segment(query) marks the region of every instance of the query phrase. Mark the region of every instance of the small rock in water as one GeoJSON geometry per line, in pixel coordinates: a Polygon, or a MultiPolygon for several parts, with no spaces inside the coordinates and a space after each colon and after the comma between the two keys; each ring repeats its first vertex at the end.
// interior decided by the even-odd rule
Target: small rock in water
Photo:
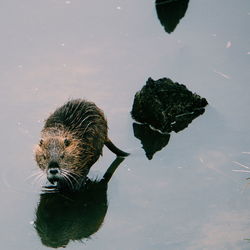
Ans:
{"type": "Polygon", "coordinates": [[[175,124],[180,120],[187,119],[191,116],[191,121],[202,113],[204,112],[204,108],[208,103],[206,99],[202,98],[198,95],[188,90],[185,85],[174,82],[171,79],[165,78],[160,79],[155,81],[151,78],[149,78],[146,83],[141,90],[136,93],[131,113],[132,117],[138,122],[151,125],[155,128],[160,130],[163,132],[170,132],[174,130],[173,125],[176,126],[175,124]]]}
{"type": "Polygon", "coordinates": [[[134,136],[139,139],[148,159],[151,160],[156,152],[159,151],[167,145],[169,141],[171,131],[178,132],[186,128],[195,118],[204,113],[205,109],[204,108],[208,103],[205,98],[203,98],[187,89],[186,86],[173,81],[167,78],[163,78],[155,81],[151,78],[149,78],[145,86],[135,94],[134,101],[131,114],[134,119],[141,124],[133,123],[134,136]]]}

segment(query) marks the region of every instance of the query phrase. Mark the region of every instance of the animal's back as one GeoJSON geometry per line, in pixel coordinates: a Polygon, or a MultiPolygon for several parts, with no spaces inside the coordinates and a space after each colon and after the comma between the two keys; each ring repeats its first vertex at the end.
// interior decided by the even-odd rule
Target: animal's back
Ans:
{"type": "Polygon", "coordinates": [[[71,100],[62,106],[57,109],[54,113],[49,116],[44,125],[44,129],[56,127],[62,127],[66,130],[72,133],[80,139],[82,139],[88,135],[93,136],[97,136],[99,133],[99,137],[103,137],[104,143],[107,138],[107,123],[104,117],[103,113],[94,103],[90,102],[80,99],[75,100],[71,100]]]}

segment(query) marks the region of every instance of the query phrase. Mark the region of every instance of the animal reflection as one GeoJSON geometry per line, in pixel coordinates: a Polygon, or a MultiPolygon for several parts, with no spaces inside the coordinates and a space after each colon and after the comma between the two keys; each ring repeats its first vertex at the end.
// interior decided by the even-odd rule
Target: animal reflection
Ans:
{"type": "Polygon", "coordinates": [[[173,32],[178,24],[181,18],[183,18],[185,14],[188,7],[189,0],[156,0],[155,4],[157,13],[157,15],[161,23],[164,27],[166,32],[169,33],[173,32]]]}
{"type": "Polygon", "coordinates": [[[70,241],[78,241],[89,238],[93,234],[97,232],[103,223],[108,208],[107,197],[107,191],[108,183],[117,168],[124,158],[117,157],[110,166],[100,181],[95,181],[88,179],[84,187],[79,192],[74,192],[41,193],[40,201],[36,211],[36,219],[34,225],[37,232],[43,244],[43,245],[54,248],[62,247],[66,247],[70,241]]]}

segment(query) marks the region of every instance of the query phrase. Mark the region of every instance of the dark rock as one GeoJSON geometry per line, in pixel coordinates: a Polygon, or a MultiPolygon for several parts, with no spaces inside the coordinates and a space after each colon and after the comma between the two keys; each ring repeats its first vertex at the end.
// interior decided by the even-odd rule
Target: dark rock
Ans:
{"type": "Polygon", "coordinates": [[[170,132],[173,130],[173,126],[178,120],[180,116],[186,115],[187,118],[190,115],[195,116],[194,112],[198,114],[202,112],[203,108],[208,104],[205,98],[202,98],[198,95],[193,93],[186,88],[186,86],[178,83],[174,83],[171,79],[165,78],[160,79],[155,81],[151,78],[149,78],[146,84],[135,96],[131,114],[134,119],[139,122],[149,124],[163,132],[170,132]]]}
{"type": "Polygon", "coordinates": [[[188,90],[185,85],[173,82],[171,79],[163,78],[155,81],[150,77],[144,87],[136,93],[131,113],[132,117],[141,124],[133,123],[134,134],[136,138],[140,139],[148,159],[152,159],[154,153],[160,150],[167,145],[172,131],[178,132],[186,128],[195,118],[204,113],[205,109],[204,108],[208,103],[205,98],[202,98],[198,95],[188,90]],[[155,129],[150,129],[151,125],[155,129]]]}

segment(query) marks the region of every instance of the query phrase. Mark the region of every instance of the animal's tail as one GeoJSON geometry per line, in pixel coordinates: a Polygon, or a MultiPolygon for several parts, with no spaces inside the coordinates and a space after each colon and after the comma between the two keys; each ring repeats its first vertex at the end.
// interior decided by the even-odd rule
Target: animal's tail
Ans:
{"type": "Polygon", "coordinates": [[[110,139],[108,139],[105,143],[106,146],[114,153],[118,156],[123,157],[125,157],[129,155],[129,153],[123,151],[118,148],[112,143],[110,139]]]}

